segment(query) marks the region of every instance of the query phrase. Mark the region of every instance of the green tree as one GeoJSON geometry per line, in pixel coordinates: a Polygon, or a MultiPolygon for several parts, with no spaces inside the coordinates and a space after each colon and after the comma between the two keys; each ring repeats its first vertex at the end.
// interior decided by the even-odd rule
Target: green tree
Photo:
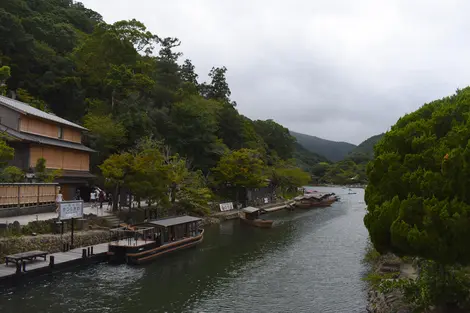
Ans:
{"type": "Polygon", "coordinates": [[[11,75],[10,67],[6,66],[2,66],[1,68],[0,66],[0,95],[6,95],[7,87],[6,83],[7,79],[9,79],[11,75]]]}
{"type": "Polygon", "coordinates": [[[168,186],[169,184],[168,171],[164,163],[164,158],[160,151],[157,147],[146,147],[133,156],[133,159],[130,165],[130,174],[125,178],[126,184],[139,199],[147,199],[149,206],[153,202],[165,206],[168,201],[168,186]]]}
{"type": "Polygon", "coordinates": [[[260,158],[261,156],[259,152],[255,150],[245,149],[232,151],[222,156],[216,167],[212,169],[216,183],[221,186],[230,186],[236,188],[236,199],[238,203],[239,193],[240,188],[256,188],[266,186],[268,177],[266,174],[267,168],[264,162],[260,158]]]}
{"type": "Polygon", "coordinates": [[[194,96],[172,106],[170,116],[171,121],[166,138],[167,143],[175,150],[184,157],[190,158],[193,165],[198,168],[206,170],[215,164],[218,155],[224,153],[224,148],[217,139],[216,132],[218,127],[217,122],[217,113],[220,107],[218,103],[214,101],[206,100],[198,96],[194,96]]]}
{"type": "Polygon", "coordinates": [[[45,159],[41,157],[41,158],[37,159],[37,161],[34,169],[35,179],[36,181],[44,183],[50,183],[54,182],[56,178],[60,177],[62,175],[62,171],[61,169],[49,170],[47,168],[45,159]]]}
{"type": "Polygon", "coordinates": [[[277,163],[276,157],[286,160],[292,158],[294,150],[295,138],[291,136],[288,129],[277,123],[272,120],[260,121],[262,120],[258,120],[254,122],[254,126],[257,133],[262,137],[264,141],[268,146],[272,153],[271,157],[269,161],[270,165],[277,163]]]}
{"type": "MultiPolygon", "coordinates": [[[[470,261],[470,252],[466,240],[470,234],[470,197],[468,193],[470,186],[470,148],[468,139],[470,135],[468,119],[470,112],[470,105],[467,100],[470,96],[470,87],[457,91],[454,95],[426,104],[416,111],[401,118],[396,123],[375,146],[374,159],[367,166],[368,185],[366,189],[365,199],[367,204],[367,213],[364,220],[375,248],[382,253],[391,251],[399,255],[416,256],[437,262],[439,265],[433,275],[449,283],[449,276],[445,266],[457,264],[467,265],[470,261]]],[[[439,288],[434,292],[445,294],[445,285],[437,286],[426,286],[426,288],[439,288]]],[[[451,298],[444,299],[440,298],[438,305],[443,306],[455,300],[451,298]]]]}
{"type": "Polygon", "coordinates": [[[305,186],[309,183],[311,179],[310,174],[304,171],[299,168],[284,162],[277,165],[272,168],[271,183],[279,190],[282,195],[291,195],[296,194],[297,188],[305,186]]]}
{"type": "Polygon", "coordinates": [[[5,140],[1,139],[0,140],[0,168],[1,168],[5,167],[8,163],[8,161],[12,160],[14,157],[14,148],[10,147],[5,140]]]}
{"type": "Polygon", "coordinates": [[[0,182],[17,183],[24,182],[25,178],[25,174],[20,168],[13,166],[8,166],[2,169],[1,168],[0,177],[0,182]]]}
{"type": "Polygon", "coordinates": [[[212,191],[207,186],[202,171],[196,171],[194,172],[188,172],[177,191],[176,196],[178,200],[175,204],[179,210],[190,214],[194,214],[202,216],[206,215],[210,213],[209,203],[213,197],[212,191]]]}
{"type": "Polygon", "coordinates": [[[133,155],[127,152],[120,154],[113,154],[102,163],[99,167],[105,180],[105,185],[114,189],[113,196],[113,210],[116,211],[118,207],[117,201],[120,189],[125,183],[127,178],[132,172],[133,155]]]}
{"type": "Polygon", "coordinates": [[[227,69],[225,66],[220,68],[218,67],[213,67],[209,73],[209,77],[212,81],[208,84],[206,83],[201,85],[201,92],[204,97],[208,99],[211,99],[236,106],[236,102],[231,102],[230,98],[231,94],[231,91],[228,84],[226,80],[226,75],[227,69]]]}
{"type": "Polygon", "coordinates": [[[105,115],[89,113],[84,117],[84,125],[90,132],[88,136],[91,140],[91,146],[102,154],[106,155],[107,153],[115,151],[118,147],[126,141],[126,130],[120,122],[114,120],[111,114],[105,115]]]}
{"type": "Polygon", "coordinates": [[[49,112],[51,112],[50,111],[47,105],[44,101],[31,96],[27,90],[20,88],[16,90],[16,92],[18,99],[19,100],[30,105],[31,106],[36,108],[42,111],[49,112]]]}

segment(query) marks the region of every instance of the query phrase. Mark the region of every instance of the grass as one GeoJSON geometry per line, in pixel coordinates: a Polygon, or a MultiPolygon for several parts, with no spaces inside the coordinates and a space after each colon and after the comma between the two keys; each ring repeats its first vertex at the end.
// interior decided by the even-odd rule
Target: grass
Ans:
{"type": "Polygon", "coordinates": [[[372,271],[363,278],[361,279],[364,281],[368,282],[371,286],[375,288],[379,287],[382,281],[384,280],[398,278],[399,274],[399,272],[382,273],[378,273],[374,271],[372,271]]]}
{"type": "Polygon", "coordinates": [[[363,261],[367,263],[373,264],[377,262],[381,256],[379,252],[378,253],[370,242],[366,248],[366,250],[363,261]]]}

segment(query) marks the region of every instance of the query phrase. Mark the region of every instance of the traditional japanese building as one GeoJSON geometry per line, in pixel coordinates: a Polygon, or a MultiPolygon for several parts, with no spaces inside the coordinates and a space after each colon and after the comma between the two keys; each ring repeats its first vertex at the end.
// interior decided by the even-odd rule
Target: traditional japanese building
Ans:
{"type": "Polygon", "coordinates": [[[38,159],[42,157],[46,160],[46,168],[51,170],[56,169],[62,169],[62,176],[55,180],[61,185],[61,189],[66,200],[73,199],[77,188],[87,185],[94,176],[90,172],[90,154],[95,151],[82,144],[82,134],[88,129],[52,114],[47,113],[21,102],[0,95],[0,130],[10,146],[15,149],[15,155],[10,164],[18,167],[25,171],[34,179],[34,168],[38,159]]]}

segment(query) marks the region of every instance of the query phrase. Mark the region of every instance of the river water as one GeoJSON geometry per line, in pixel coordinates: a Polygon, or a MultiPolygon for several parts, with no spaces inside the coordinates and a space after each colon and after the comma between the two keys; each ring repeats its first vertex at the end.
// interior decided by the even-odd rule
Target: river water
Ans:
{"type": "Polygon", "coordinates": [[[103,264],[36,280],[25,287],[0,291],[0,313],[28,312],[47,313],[79,312],[102,313],[207,312],[258,312],[262,313],[289,312],[351,313],[366,311],[366,283],[361,280],[368,269],[362,262],[367,242],[367,232],[363,224],[364,208],[364,190],[353,189],[356,194],[348,195],[348,189],[318,187],[314,189],[332,191],[342,196],[342,201],[328,208],[277,212],[265,215],[276,221],[272,229],[260,229],[241,224],[237,219],[206,228],[204,242],[197,247],[162,258],[144,267],[114,266],[103,264]]]}

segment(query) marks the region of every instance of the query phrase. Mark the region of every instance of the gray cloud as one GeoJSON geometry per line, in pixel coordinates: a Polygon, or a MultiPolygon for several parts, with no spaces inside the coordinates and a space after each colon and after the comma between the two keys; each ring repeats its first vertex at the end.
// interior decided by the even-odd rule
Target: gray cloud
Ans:
{"type": "Polygon", "coordinates": [[[81,0],[85,5],[101,13],[107,22],[135,18],[145,23],[150,31],[159,35],[179,37],[183,43],[181,49],[193,62],[203,80],[212,66],[227,66],[233,101],[237,101],[239,112],[253,119],[273,119],[293,130],[333,140],[353,142],[357,144],[368,137],[387,130],[399,117],[416,109],[426,102],[449,95],[457,89],[467,86],[470,81],[470,47],[466,32],[470,25],[466,15],[470,6],[468,1],[437,0],[395,1],[368,0],[358,1],[341,0],[319,1],[295,0],[291,1],[243,0],[179,0],[165,1],[143,0],[81,0]]]}

